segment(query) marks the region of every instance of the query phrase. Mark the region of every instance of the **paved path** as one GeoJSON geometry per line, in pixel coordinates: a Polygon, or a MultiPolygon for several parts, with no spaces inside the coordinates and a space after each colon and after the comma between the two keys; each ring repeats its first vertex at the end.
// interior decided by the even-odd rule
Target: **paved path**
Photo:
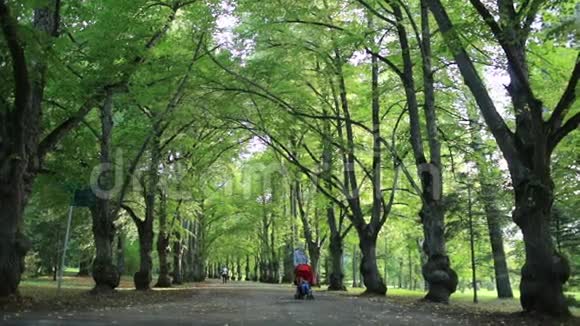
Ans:
{"type": "Polygon", "coordinates": [[[322,292],[315,293],[315,301],[293,300],[293,289],[288,286],[268,285],[259,285],[252,283],[242,283],[223,285],[215,282],[201,285],[192,291],[191,297],[172,302],[151,304],[142,306],[111,308],[94,311],[78,311],[73,314],[41,313],[30,312],[0,320],[1,325],[152,325],[273,325],[277,326],[294,325],[455,325],[466,324],[459,320],[429,311],[417,312],[388,301],[348,296],[322,292]]]}

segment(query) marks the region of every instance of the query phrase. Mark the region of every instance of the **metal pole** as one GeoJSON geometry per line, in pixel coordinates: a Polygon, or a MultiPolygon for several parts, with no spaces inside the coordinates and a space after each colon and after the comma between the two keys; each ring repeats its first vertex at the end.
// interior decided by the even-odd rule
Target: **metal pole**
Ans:
{"type": "Polygon", "coordinates": [[[385,285],[388,285],[388,239],[386,235],[386,231],[385,230],[384,243],[384,279],[385,285]]]}
{"type": "Polygon", "coordinates": [[[470,243],[472,275],[473,297],[473,302],[478,304],[477,287],[476,268],[474,246],[474,236],[473,219],[472,204],[471,189],[471,185],[468,184],[467,188],[468,192],[468,215],[469,221],[470,239],[470,243]]]}
{"type": "Polygon", "coordinates": [[[59,271],[58,285],[57,288],[58,292],[60,292],[61,288],[64,270],[66,255],[67,250],[70,231],[72,216],[74,206],[70,206],[68,216],[67,225],[64,242],[64,247],[63,249],[61,263],[59,271]]]}

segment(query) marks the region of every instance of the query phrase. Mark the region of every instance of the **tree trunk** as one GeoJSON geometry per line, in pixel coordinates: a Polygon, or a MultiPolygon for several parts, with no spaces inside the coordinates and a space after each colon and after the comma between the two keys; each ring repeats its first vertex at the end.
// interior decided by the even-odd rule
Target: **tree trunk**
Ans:
{"type": "Polygon", "coordinates": [[[479,179],[481,186],[481,190],[480,197],[482,198],[484,210],[486,217],[492,252],[494,266],[496,289],[499,298],[512,298],[513,296],[507,263],[503,243],[503,237],[500,222],[502,218],[501,213],[496,203],[496,193],[497,189],[486,180],[486,169],[478,160],[476,161],[479,172],[479,179]]]}
{"type": "Polygon", "coordinates": [[[151,156],[149,165],[148,178],[143,194],[145,203],[145,219],[141,221],[136,215],[131,215],[137,226],[139,238],[140,250],[140,270],[134,274],[134,282],[137,290],[149,290],[152,279],[152,262],[151,253],[153,246],[154,237],[153,226],[156,213],[155,208],[159,177],[158,172],[160,159],[159,142],[159,135],[156,133],[151,144],[151,156]]]}
{"type": "Polygon", "coordinates": [[[252,279],[255,282],[259,281],[260,262],[260,261],[258,256],[255,256],[254,265],[254,271],[252,279]]]}
{"type": "Polygon", "coordinates": [[[236,266],[237,280],[240,281],[242,280],[242,273],[241,262],[241,258],[238,256],[236,260],[236,266]]]}
{"type": "Polygon", "coordinates": [[[314,285],[318,285],[319,275],[319,268],[320,252],[320,248],[317,246],[313,246],[313,251],[309,250],[310,261],[312,270],[316,284],[314,285]]]}
{"type": "MultiPolygon", "coordinates": [[[[205,279],[205,263],[204,259],[205,259],[202,255],[197,249],[194,255],[193,276],[193,281],[196,282],[203,282],[205,279]]],[[[214,276],[219,277],[219,272],[214,276]]],[[[217,266],[218,271],[219,270],[219,266],[217,266]]]]}
{"type": "Polygon", "coordinates": [[[134,283],[137,290],[149,290],[152,279],[151,271],[153,266],[151,255],[154,234],[153,229],[152,221],[146,221],[137,224],[139,239],[140,268],[134,275],[134,283]]]}
{"type": "MultiPolygon", "coordinates": [[[[344,284],[343,248],[343,239],[349,233],[350,228],[342,235],[343,215],[337,220],[333,203],[329,200],[327,203],[326,210],[327,223],[330,231],[330,242],[329,246],[330,262],[330,270],[327,270],[327,280],[329,285],[328,290],[333,291],[346,291],[346,287],[344,284]]],[[[332,145],[329,137],[323,137],[323,150],[321,160],[323,164],[323,177],[326,181],[327,189],[331,189],[330,181],[328,181],[332,174],[333,159],[332,150],[332,145]]],[[[331,135],[331,127],[330,122],[325,120],[324,125],[324,130],[326,135],[331,135]]],[[[324,109],[324,115],[329,114],[324,109]]]]}
{"type": "MultiPolygon", "coordinates": [[[[419,251],[418,253],[420,258],[420,267],[424,266],[425,265],[427,261],[427,257],[424,250],[423,251],[422,243],[421,239],[417,239],[416,243],[419,251]]],[[[429,284],[424,278],[423,281],[423,289],[426,291],[430,290],[429,289],[429,284]]]]}
{"type": "Polygon", "coordinates": [[[183,254],[182,243],[178,234],[177,233],[177,238],[174,242],[173,249],[173,284],[178,285],[183,284],[182,269],[182,260],[183,254]]]}
{"type": "Polygon", "coordinates": [[[321,244],[317,236],[314,235],[312,229],[310,220],[304,208],[303,191],[299,180],[296,180],[294,185],[295,197],[300,219],[301,219],[303,226],[303,231],[304,237],[306,241],[307,248],[310,260],[310,263],[315,280],[318,281],[319,274],[318,267],[319,269],[320,250],[321,244]]]}
{"type": "MultiPolygon", "coordinates": [[[[509,271],[503,244],[503,237],[499,222],[501,217],[498,207],[493,207],[495,203],[484,202],[484,209],[486,213],[488,229],[491,243],[495,275],[495,280],[498,298],[513,298],[513,294],[509,275],[509,271]]],[[[496,191],[491,189],[487,189],[487,191],[496,191]]],[[[482,185],[482,192],[484,188],[482,185]]]]}
{"type": "Polygon", "coordinates": [[[330,257],[326,256],[324,258],[324,280],[320,282],[320,285],[324,284],[325,285],[329,285],[330,281],[329,283],[330,273],[329,258],[330,257]]]}
{"type": "Polygon", "coordinates": [[[89,271],[90,265],[90,260],[89,260],[82,258],[81,259],[79,262],[79,271],[77,275],[79,277],[86,277],[90,276],[90,269],[89,271]]]}
{"type": "MultiPolygon", "coordinates": [[[[205,259],[202,255],[202,253],[197,250],[196,250],[194,255],[193,274],[193,281],[196,282],[203,282],[205,279],[205,259]]],[[[214,276],[219,277],[219,272],[214,276]]],[[[215,265],[217,266],[217,270],[219,270],[219,266],[215,265]]]]}
{"type": "MultiPolygon", "coordinates": [[[[184,280],[189,282],[193,281],[194,249],[195,246],[194,241],[195,230],[194,223],[190,221],[186,221],[186,228],[189,232],[186,239],[187,243],[187,248],[184,254],[185,256],[185,263],[184,280]]],[[[210,269],[210,274],[213,279],[213,269],[210,269]]]]}
{"type": "MultiPolygon", "coordinates": [[[[40,53],[30,60],[26,56],[26,50],[21,44],[27,43],[21,41],[19,37],[20,26],[16,17],[12,17],[10,7],[3,1],[0,5],[0,31],[3,35],[10,53],[14,84],[13,90],[14,102],[13,107],[3,107],[1,115],[0,134],[0,191],[0,298],[19,294],[17,290],[24,270],[24,259],[31,245],[22,231],[24,210],[41,162],[44,150],[39,153],[39,139],[42,132],[42,107],[47,67],[45,59],[40,53]],[[31,61],[29,68],[27,61],[31,61]]],[[[46,2],[44,6],[34,11],[33,26],[37,31],[46,35],[55,36],[58,29],[59,13],[58,3],[54,0],[46,2]]],[[[41,47],[46,50],[51,47],[52,38],[45,38],[50,41],[39,40],[41,47]]],[[[3,62],[8,65],[8,57],[4,57],[3,62]]]]}
{"type": "Polygon", "coordinates": [[[111,202],[115,186],[114,173],[112,169],[111,150],[111,146],[113,123],[113,93],[109,89],[104,103],[101,107],[101,129],[102,127],[100,160],[101,164],[99,174],[96,185],[92,185],[97,197],[95,205],[91,210],[93,222],[93,229],[96,251],[95,261],[93,263],[93,276],[95,283],[94,293],[103,292],[109,292],[114,289],[119,285],[120,277],[117,268],[113,263],[113,257],[112,250],[115,232],[113,223],[114,217],[111,202]]]}
{"type": "Polygon", "coordinates": [[[424,151],[421,123],[413,70],[414,66],[411,54],[405,26],[405,19],[400,6],[396,1],[389,1],[398,25],[396,26],[400,43],[403,69],[399,74],[404,86],[408,105],[410,127],[411,145],[413,152],[416,166],[421,182],[421,191],[422,207],[420,213],[425,238],[424,249],[429,258],[427,262],[423,267],[423,276],[430,285],[425,300],[437,302],[448,302],[450,294],[455,291],[457,284],[457,275],[450,267],[450,263],[445,251],[444,224],[444,207],[442,203],[442,196],[443,184],[440,145],[438,138],[437,117],[436,118],[434,84],[431,57],[431,34],[430,30],[427,4],[421,0],[421,38],[416,40],[422,45],[421,57],[424,92],[424,112],[430,156],[429,162],[424,151]]]}
{"type": "Polygon", "coordinates": [[[271,258],[269,266],[270,272],[271,274],[269,280],[270,283],[279,283],[279,262],[276,250],[276,236],[275,238],[276,233],[276,229],[274,225],[274,217],[272,214],[271,219],[271,227],[270,254],[271,258]]]}
{"type": "MultiPolygon", "coordinates": [[[[205,216],[202,214],[200,214],[197,220],[193,222],[195,226],[194,246],[193,255],[193,265],[192,276],[194,282],[200,282],[204,281],[206,276],[205,273],[206,260],[205,245],[205,216]]],[[[219,278],[221,273],[219,265],[216,265],[216,269],[215,277],[219,278]]],[[[229,264],[229,259],[226,263],[227,267],[231,270],[229,264]]]]}
{"type": "Polygon", "coordinates": [[[399,261],[399,269],[398,282],[398,286],[400,289],[403,288],[403,265],[404,263],[402,258],[400,258],[399,261]]]}
{"type": "Polygon", "coordinates": [[[411,247],[408,247],[408,259],[409,277],[409,289],[411,289],[413,285],[413,268],[411,252],[411,247]]]}
{"type": "Polygon", "coordinates": [[[245,281],[249,281],[251,280],[250,269],[250,256],[248,255],[246,255],[245,276],[245,281]]]}
{"type": "Polygon", "coordinates": [[[125,238],[123,234],[118,229],[117,234],[117,251],[116,249],[117,256],[116,254],[117,267],[119,274],[119,275],[123,275],[125,272],[125,238]]]}
{"type": "Polygon", "coordinates": [[[59,232],[57,231],[55,244],[53,260],[53,265],[52,272],[53,270],[52,277],[53,281],[57,281],[58,275],[60,256],[59,252],[60,254],[59,232]]]}
{"type": "Polygon", "coordinates": [[[552,241],[550,230],[551,211],[553,200],[553,185],[551,181],[542,183],[531,178],[515,187],[516,208],[513,213],[513,218],[522,231],[525,245],[526,261],[521,271],[522,277],[520,285],[520,301],[524,311],[536,311],[559,316],[570,314],[563,292],[563,284],[570,278],[570,269],[568,260],[555,251],[552,241]]]}
{"type": "MultiPolygon", "coordinates": [[[[173,284],[178,285],[183,284],[183,253],[184,255],[182,235],[179,229],[174,232],[175,238],[173,245],[173,272],[172,274],[173,284]]],[[[181,201],[180,201],[176,210],[175,215],[175,221],[180,227],[181,230],[186,227],[183,222],[179,211],[181,205],[181,201]]]]}
{"type": "Polygon", "coordinates": [[[359,232],[359,245],[362,255],[360,265],[360,274],[363,282],[366,288],[365,294],[376,295],[386,295],[387,289],[380,275],[376,259],[376,243],[377,237],[376,233],[369,230],[367,230],[368,226],[359,232]]]}
{"type": "Polygon", "coordinates": [[[388,288],[388,259],[389,255],[388,248],[388,240],[387,236],[385,236],[384,243],[384,254],[383,265],[384,263],[383,270],[383,275],[385,283],[387,286],[388,288]]]}
{"type": "MultiPolygon", "coordinates": [[[[29,241],[20,230],[23,216],[23,211],[27,196],[24,193],[23,180],[19,180],[16,176],[20,167],[14,166],[5,174],[3,172],[0,176],[0,297],[5,297],[17,294],[17,289],[21,279],[21,275],[24,271],[24,258],[31,246],[29,241]]],[[[13,165],[17,165],[16,161],[13,165]]]]}
{"type": "Polygon", "coordinates": [[[354,288],[356,288],[358,284],[357,281],[357,270],[356,266],[358,266],[356,245],[353,245],[352,254],[352,275],[353,279],[352,286],[354,288]]]}
{"type": "Polygon", "coordinates": [[[492,179],[492,172],[486,164],[486,155],[480,151],[483,144],[480,128],[476,123],[479,118],[475,111],[468,109],[468,113],[470,121],[471,147],[476,155],[475,161],[478,172],[478,177],[481,187],[481,191],[479,195],[482,201],[486,218],[492,251],[497,293],[499,298],[512,298],[513,296],[507,263],[504,249],[502,232],[500,223],[502,219],[500,210],[497,205],[497,189],[492,179]]]}
{"type": "Polygon", "coordinates": [[[282,280],[283,283],[292,283],[294,279],[294,275],[293,254],[293,246],[291,242],[291,239],[288,239],[283,249],[284,254],[283,257],[283,266],[284,272],[282,280]]]}
{"type": "Polygon", "coordinates": [[[443,211],[435,201],[429,206],[424,206],[421,212],[421,217],[423,224],[425,239],[423,246],[424,251],[428,257],[427,263],[423,265],[422,272],[424,279],[429,285],[427,294],[425,300],[436,302],[448,303],[450,295],[456,291],[458,280],[456,272],[450,268],[450,262],[448,257],[445,253],[445,246],[443,216],[443,211]]]}
{"type": "Polygon", "coordinates": [[[160,288],[167,288],[171,287],[172,281],[170,275],[170,269],[168,257],[169,255],[169,247],[170,243],[169,238],[169,234],[167,230],[167,197],[163,189],[161,192],[160,196],[159,223],[159,230],[157,242],[157,249],[159,261],[159,273],[157,282],[155,287],[160,288]]]}
{"type": "Polygon", "coordinates": [[[95,282],[93,293],[105,292],[109,292],[113,290],[119,285],[120,277],[117,267],[113,263],[112,247],[114,236],[114,227],[109,215],[110,215],[108,207],[108,200],[97,199],[97,207],[91,210],[93,219],[93,233],[95,242],[96,254],[93,263],[93,268],[92,275],[95,282]]]}
{"type": "Polygon", "coordinates": [[[346,291],[346,288],[344,284],[343,263],[342,257],[343,255],[343,240],[340,234],[333,234],[330,238],[330,242],[329,246],[331,266],[329,277],[329,284],[328,291],[346,291]]]}
{"type": "Polygon", "coordinates": [[[473,223],[472,200],[471,189],[471,185],[468,185],[468,221],[469,227],[470,247],[470,251],[472,274],[473,300],[474,303],[478,303],[477,290],[477,275],[476,270],[475,247],[475,237],[473,223]]]}

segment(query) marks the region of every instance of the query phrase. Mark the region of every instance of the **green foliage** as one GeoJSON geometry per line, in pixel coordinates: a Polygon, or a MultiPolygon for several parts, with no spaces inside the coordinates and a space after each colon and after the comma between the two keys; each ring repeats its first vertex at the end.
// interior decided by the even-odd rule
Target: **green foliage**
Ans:
{"type": "MultiPolygon", "coordinates": [[[[215,264],[248,256],[264,260],[281,253],[286,245],[296,246],[305,244],[304,227],[309,223],[320,240],[330,235],[325,209],[331,204],[337,214],[345,213],[344,227],[349,226],[348,196],[341,185],[345,185],[343,155],[355,152],[357,173],[365,219],[369,221],[373,187],[368,173],[373,167],[373,138],[371,134],[371,66],[367,48],[377,50],[394,66],[402,68],[401,49],[391,24],[374,16],[374,26],[368,27],[369,12],[357,1],[199,1],[180,10],[157,45],[148,49],[146,45],[167,23],[172,10],[154,1],[136,0],[63,1],[61,34],[47,51],[37,44],[38,36],[31,27],[30,13],[41,1],[9,2],[23,28],[20,32],[31,54],[30,60],[43,55],[48,61],[42,129],[49,132],[76,112],[88,96],[127,78],[126,86],[115,92],[113,144],[115,174],[132,179],[125,200],[141,218],[144,214],[144,190],[152,157],[150,142],[156,125],[162,126],[162,161],[158,169],[161,188],[168,193],[167,212],[171,240],[193,236],[186,223],[204,221],[204,260],[215,264]],[[338,131],[347,120],[339,105],[339,76],[343,77],[354,125],[353,150],[338,131]],[[290,209],[291,187],[297,182],[302,186],[307,223],[303,223],[290,209]],[[332,157],[330,169],[325,172],[322,157],[326,149],[332,157]],[[218,30],[223,21],[233,24],[232,29],[218,30]]],[[[512,277],[517,275],[525,257],[520,234],[508,217],[513,207],[511,185],[497,147],[475,111],[440,34],[434,32],[432,48],[439,134],[442,148],[447,250],[461,279],[460,290],[466,290],[471,276],[466,186],[472,187],[476,261],[481,286],[492,288],[494,272],[483,203],[492,200],[500,210],[512,277]],[[494,184],[495,196],[483,193],[482,183],[494,184]],[[479,142],[472,139],[472,131],[479,133],[479,142]]],[[[422,288],[421,272],[423,231],[418,214],[422,203],[413,184],[419,183],[411,150],[404,88],[393,68],[381,62],[379,83],[381,123],[378,127],[385,142],[393,148],[407,172],[397,186],[393,208],[377,242],[378,266],[390,287],[422,288]]],[[[31,275],[50,273],[57,260],[64,233],[66,214],[73,190],[88,186],[99,163],[100,117],[97,108],[85,116],[80,127],[72,130],[44,160],[42,173],[35,182],[27,209],[24,227],[34,246],[27,260],[31,275]]],[[[545,1],[527,48],[531,84],[546,107],[554,108],[568,82],[571,64],[576,60],[578,34],[571,26],[579,7],[571,1],[545,1]]],[[[578,215],[580,135],[576,132],[567,137],[553,154],[553,177],[557,194],[553,234],[559,250],[569,258],[574,270],[580,269],[578,215]]],[[[468,50],[481,70],[504,69],[489,31],[468,2],[444,1],[468,50]]],[[[84,208],[75,211],[68,261],[71,266],[94,254],[90,215],[84,208]]],[[[137,231],[127,213],[121,212],[114,224],[128,238],[125,253],[126,274],[131,275],[139,268],[139,252],[137,231]]],[[[12,78],[5,39],[0,36],[0,114],[12,99],[12,78]]],[[[413,65],[421,65],[421,53],[412,23],[420,22],[419,1],[402,1],[410,10],[403,23],[408,30],[413,65]]],[[[383,197],[388,200],[395,174],[392,152],[382,144],[381,164],[383,197]]],[[[345,278],[353,279],[352,261],[358,247],[358,235],[353,231],[344,239],[345,278]]],[[[416,68],[416,95],[423,101],[422,77],[416,68]]],[[[570,290],[580,289],[577,271],[569,283],[570,290]]],[[[501,113],[513,124],[509,103],[501,113]]],[[[367,1],[374,8],[380,8],[385,1],[367,1]]],[[[568,116],[580,112],[575,103],[568,116]]],[[[327,240],[321,262],[326,258],[327,240]]]]}

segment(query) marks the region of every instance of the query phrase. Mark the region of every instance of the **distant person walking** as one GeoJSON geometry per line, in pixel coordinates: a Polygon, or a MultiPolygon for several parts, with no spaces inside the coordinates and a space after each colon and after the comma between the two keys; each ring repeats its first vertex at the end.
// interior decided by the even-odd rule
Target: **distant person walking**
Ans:
{"type": "Polygon", "coordinates": [[[227,283],[227,282],[229,278],[229,271],[227,267],[225,266],[223,266],[221,274],[222,280],[224,284],[227,283]]]}

